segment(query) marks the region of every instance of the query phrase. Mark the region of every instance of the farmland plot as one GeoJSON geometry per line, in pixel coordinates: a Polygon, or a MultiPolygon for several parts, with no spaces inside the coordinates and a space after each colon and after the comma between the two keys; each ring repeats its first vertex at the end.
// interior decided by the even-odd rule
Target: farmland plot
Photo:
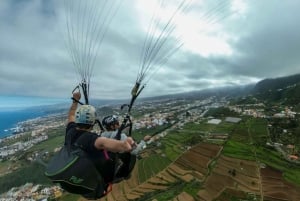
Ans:
{"type": "Polygon", "coordinates": [[[264,200],[275,201],[286,201],[284,200],[299,201],[300,199],[300,187],[292,184],[284,180],[282,176],[282,172],[279,171],[269,167],[267,167],[261,169],[262,183],[262,187],[264,198],[264,200]]]}
{"type": "MultiPolygon", "coordinates": [[[[174,162],[162,171],[150,178],[144,182],[137,185],[130,188],[129,189],[127,185],[131,183],[135,183],[139,180],[132,178],[127,181],[122,182],[123,184],[123,191],[118,188],[114,188],[124,193],[121,196],[120,193],[112,193],[115,200],[137,200],[145,195],[144,194],[167,190],[171,186],[176,183],[189,182],[195,179],[195,175],[201,175],[203,180],[205,174],[207,174],[208,170],[208,165],[212,159],[216,157],[220,153],[221,147],[217,145],[202,143],[200,143],[187,151],[174,162]],[[205,150],[202,154],[201,150],[205,150]],[[133,179],[136,182],[132,182],[133,179]]],[[[174,200],[181,200],[185,198],[192,200],[191,196],[187,195],[186,193],[179,195],[180,192],[176,192],[179,194],[174,196],[174,200]]],[[[146,169],[138,171],[148,171],[146,169]]]]}
{"type": "Polygon", "coordinates": [[[245,160],[237,159],[221,156],[218,161],[216,166],[213,170],[211,174],[207,179],[204,185],[204,189],[199,191],[198,194],[201,200],[205,200],[208,201],[216,199],[224,191],[229,188],[236,190],[241,191],[252,193],[258,195],[260,194],[260,187],[259,174],[256,162],[249,161],[245,160]]]}

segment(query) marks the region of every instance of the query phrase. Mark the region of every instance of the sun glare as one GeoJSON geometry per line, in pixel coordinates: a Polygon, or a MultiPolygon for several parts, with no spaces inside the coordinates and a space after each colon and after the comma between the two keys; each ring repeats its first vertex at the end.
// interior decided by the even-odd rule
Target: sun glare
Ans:
{"type": "Polygon", "coordinates": [[[215,34],[218,33],[223,33],[220,31],[221,27],[217,24],[210,24],[204,21],[198,20],[197,22],[194,17],[186,16],[181,18],[180,18],[177,31],[181,37],[184,43],[183,49],[187,51],[191,51],[204,57],[208,57],[208,56],[217,54],[220,55],[231,55],[232,51],[229,44],[226,41],[226,34],[215,34]]]}
{"type": "MultiPolygon", "coordinates": [[[[228,56],[232,54],[232,50],[230,46],[226,40],[226,34],[222,32],[222,26],[218,23],[214,23],[201,18],[204,13],[194,13],[192,12],[185,15],[179,15],[174,18],[173,22],[176,26],[176,28],[170,37],[174,37],[179,38],[184,44],[182,48],[186,51],[190,51],[196,54],[198,54],[204,57],[208,57],[212,55],[224,55],[228,56]]],[[[161,6],[158,1],[138,0],[136,5],[138,10],[140,10],[139,16],[140,23],[146,33],[149,31],[148,25],[152,16],[154,11],[159,13],[159,20],[163,25],[170,17],[176,8],[174,3],[161,6]]],[[[235,0],[232,3],[232,10],[238,10],[242,12],[246,8],[245,3],[239,0],[235,0]]],[[[214,14],[216,18],[219,15],[214,14]]],[[[158,29],[163,27],[154,27],[158,29]]]]}

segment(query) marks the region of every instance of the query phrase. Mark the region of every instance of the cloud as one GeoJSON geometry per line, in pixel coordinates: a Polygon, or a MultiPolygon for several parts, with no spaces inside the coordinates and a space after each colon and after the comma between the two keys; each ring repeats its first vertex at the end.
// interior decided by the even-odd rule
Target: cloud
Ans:
{"type": "Polygon", "coordinates": [[[264,1],[264,3],[260,2],[256,2],[253,4],[248,17],[244,19],[244,25],[240,27],[243,34],[241,34],[239,39],[231,44],[235,52],[235,56],[234,59],[227,60],[227,66],[230,66],[229,70],[245,76],[247,75],[263,79],[263,78],[272,77],[284,76],[292,74],[299,73],[299,67],[300,63],[298,55],[300,48],[300,43],[298,39],[300,32],[300,28],[297,24],[297,18],[300,17],[296,7],[299,7],[299,3],[294,1],[271,1],[264,1]]]}
{"type": "MultiPolygon", "coordinates": [[[[299,13],[297,9],[300,3],[294,0],[278,1],[280,0],[250,1],[233,0],[219,3],[203,1],[195,1],[187,14],[177,19],[177,28],[174,33],[168,40],[169,48],[177,45],[171,40],[172,36],[180,36],[184,44],[151,78],[141,96],[149,96],[160,95],[197,90],[214,87],[253,83],[265,78],[282,76],[299,73],[300,29],[298,25],[299,13]]],[[[1,86],[0,91],[1,95],[26,95],[52,97],[69,97],[73,88],[82,80],[78,75],[65,46],[65,26],[63,9],[61,0],[1,0],[0,5],[0,28],[1,32],[0,43],[0,82],[1,86]]],[[[154,1],[140,0],[123,1],[112,21],[99,50],[91,79],[90,93],[93,98],[129,98],[131,89],[135,83],[141,60],[141,54],[146,36],[149,31],[148,27],[155,5],[154,1]]],[[[167,3],[164,8],[165,14],[169,12],[167,3]]],[[[172,1],[173,7],[175,3],[180,1],[172,1]]]]}

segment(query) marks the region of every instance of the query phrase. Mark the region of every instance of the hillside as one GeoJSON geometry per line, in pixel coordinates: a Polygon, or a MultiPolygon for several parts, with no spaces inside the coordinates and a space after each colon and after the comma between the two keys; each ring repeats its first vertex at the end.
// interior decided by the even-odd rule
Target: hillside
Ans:
{"type": "Polygon", "coordinates": [[[296,74],[298,75],[293,75],[289,76],[276,78],[270,79],[265,79],[257,83],[254,88],[255,92],[260,93],[262,93],[269,90],[276,90],[284,88],[286,88],[289,86],[300,83],[300,74],[296,74]]]}
{"type": "Polygon", "coordinates": [[[231,87],[226,87],[207,89],[202,90],[176,94],[171,94],[162,96],[154,97],[140,98],[137,102],[150,101],[157,101],[177,99],[203,99],[214,96],[219,97],[225,97],[238,98],[247,96],[251,95],[260,100],[264,100],[266,101],[286,104],[290,105],[294,104],[298,104],[300,101],[300,74],[295,74],[297,75],[285,76],[287,77],[269,78],[265,79],[255,84],[235,86],[231,87]]]}
{"type": "Polygon", "coordinates": [[[197,91],[192,91],[184,93],[170,94],[162,96],[150,97],[145,98],[141,98],[137,101],[160,101],[164,100],[181,99],[187,99],[191,100],[200,99],[206,99],[206,98],[214,96],[219,97],[228,97],[232,96],[233,97],[247,95],[253,91],[254,86],[255,85],[252,84],[248,85],[244,85],[228,87],[221,87],[217,88],[205,89],[197,91]]]}
{"type": "Polygon", "coordinates": [[[255,97],[261,100],[289,105],[296,105],[300,103],[300,74],[296,75],[289,76],[271,79],[266,79],[259,82],[255,85],[253,93],[255,97]]]}

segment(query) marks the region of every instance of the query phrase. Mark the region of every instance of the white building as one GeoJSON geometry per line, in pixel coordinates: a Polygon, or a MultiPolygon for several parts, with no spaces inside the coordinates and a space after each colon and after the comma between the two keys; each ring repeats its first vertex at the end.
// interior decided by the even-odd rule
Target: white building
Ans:
{"type": "Polygon", "coordinates": [[[216,125],[221,123],[223,121],[219,119],[211,119],[206,123],[211,124],[216,124],[216,125]]]}

